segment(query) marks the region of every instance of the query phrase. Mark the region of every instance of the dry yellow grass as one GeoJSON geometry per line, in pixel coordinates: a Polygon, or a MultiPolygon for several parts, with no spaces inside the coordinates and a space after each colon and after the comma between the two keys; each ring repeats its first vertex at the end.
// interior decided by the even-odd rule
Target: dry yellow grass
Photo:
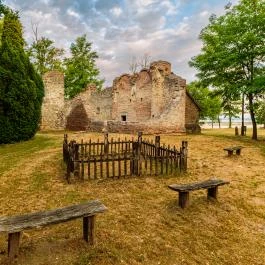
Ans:
{"type": "MultiPolygon", "coordinates": [[[[157,177],[146,177],[116,180],[75,182],[69,185],[65,182],[61,147],[63,134],[50,132],[38,134],[35,139],[29,142],[0,147],[0,196],[1,200],[0,215],[10,215],[55,208],[98,198],[108,207],[108,212],[98,216],[96,226],[96,246],[88,247],[82,239],[81,220],[74,221],[37,230],[27,230],[23,235],[18,264],[28,265],[67,264],[81,265],[90,264],[168,264],[233,264],[265,264],[265,214],[264,141],[252,142],[249,138],[233,137],[233,130],[207,130],[201,135],[187,136],[161,135],[161,143],[180,145],[181,140],[189,140],[188,174],[179,176],[157,177]],[[219,200],[215,202],[208,202],[204,191],[193,191],[191,195],[189,207],[182,211],[177,205],[177,194],[166,187],[170,183],[185,183],[207,179],[213,176],[231,181],[230,185],[219,188],[219,200]],[[233,145],[244,145],[242,155],[229,158],[222,148],[233,145]]],[[[7,235],[0,234],[0,264],[6,264],[7,235]]],[[[99,134],[70,133],[70,138],[84,139],[103,137],[99,134]]],[[[124,135],[110,135],[116,138],[124,135]]],[[[265,136],[264,130],[260,132],[265,136]]]]}

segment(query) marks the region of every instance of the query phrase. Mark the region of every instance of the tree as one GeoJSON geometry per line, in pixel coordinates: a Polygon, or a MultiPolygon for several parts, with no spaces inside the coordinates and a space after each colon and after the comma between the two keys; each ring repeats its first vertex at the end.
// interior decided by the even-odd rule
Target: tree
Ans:
{"type": "Polygon", "coordinates": [[[129,63],[129,70],[131,74],[135,74],[139,68],[141,69],[145,69],[150,67],[152,57],[147,53],[143,53],[145,54],[139,58],[141,59],[137,59],[136,56],[132,56],[129,63]]]}
{"type": "Polygon", "coordinates": [[[240,108],[239,110],[238,103],[228,98],[222,102],[223,113],[225,117],[228,117],[229,121],[229,128],[232,128],[232,119],[233,117],[237,118],[239,117],[238,115],[240,112],[240,108]]]}
{"type": "Polygon", "coordinates": [[[1,45],[2,32],[3,26],[3,19],[0,18],[0,47],[1,45]]]}
{"type": "Polygon", "coordinates": [[[187,89],[188,91],[199,105],[201,108],[200,117],[201,119],[205,119],[209,118],[212,122],[212,127],[215,120],[219,120],[219,116],[222,110],[220,96],[216,95],[211,91],[210,91],[208,87],[204,87],[201,83],[197,81],[194,81],[189,84],[188,83],[187,89]]]}
{"type": "Polygon", "coordinates": [[[135,74],[137,72],[139,65],[139,64],[135,56],[133,56],[130,61],[129,64],[129,70],[131,74],[135,74]]]}
{"type": "Polygon", "coordinates": [[[43,37],[42,37],[36,41],[34,41],[28,50],[28,54],[31,60],[39,74],[43,75],[46,72],[52,70],[61,70],[62,72],[62,60],[61,58],[64,53],[64,49],[59,49],[53,46],[53,41],[47,38],[43,37]]]}
{"type": "Polygon", "coordinates": [[[19,20],[18,13],[13,11],[0,3],[0,17],[4,18],[0,51],[0,143],[9,143],[28,139],[34,136],[38,128],[41,112],[41,107],[42,99],[44,94],[43,89],[43,84],[41,78],[36,72],[24,50],[25,41],[22,36],[22,26],[19,20]]]}
{"type": "Polygon", "coordinates": [[[98,90],[100,90],[104,81],[98,78],[99,74],[99,70],[96,68],[95,61],[98,57],[97,53],[92,50],[92,43],[89,43],[86,39],[86,35],[77,38],[75,43],[72,43],[70,48],[71,54],[71,58],[66,58],[64,62],[65,68],[65,96],[68,98],[72,98],[79,93],[85,90],[88,85],[92,84],[96,86],[98,90]]]}
{"type": "Polygon", "coordinates": [[[225,117],[228,117],[229,121],[229,128],[233,127],[232,126],[232,118],[234,117],[238,117],[238,115],[240,112],[240,108],[238,107],[239,103],[238,101],[240,98],[240,94],[233,93],[231,94],[228,88],[225,87],[225,85],[221,86],[223,87],[214,90],[213,93],[215,96],[219,96],[220,97],[222,102],[221,103],[222,111],[225,117]]]}
{"type": "Polygon", "coordinates": [[[140,58],[139,62],[139,66],[143,69],[144,68],[149,68],[150,66],[151,61],[152,57],[147,53],[143,53],[145,54],[140,58]]]}
{"type": "Polygon", "coordinates": [[[43,75],[46,72],[52,70],[63,70],[62,65],[62,55],[64,54],[64,50],[62,49],[57,48],[53,46],[54,42],[48,38],[44,37],[39,38],[38,33],[38,26],[32,24],[32,30],[34,35],[34,39],[33,43],[29,46],[27,51],[30,58],[32,62],[36,68],[39,74],[43,75]]]}
{"type": "Polygon", "coordinates": [[[263,100],[258,102],[256,106],[257,120],[257,121],[259,124],[263,124],[263,128],[265,129],[265,103],[264,98],[263,100]]]}
{"type": "Polygon", "coordinates": [[[194,67],[199,71],[198,76],[202,81],[215,87],[222,87],[223,84],[228,84],[225,89],[228,89],[230,94],[238,94],[245,95],[248,100],[249,109],[253,127],[252,139],[257,139],[257,128],[254,105],[256,99],[265,89],[264,61],[265,59],[265,1],[253,0],[241,0],[238,5],[232,7],[228,6],[225,15],[219,17],[211,16],[209,25],[201,31],[200,38],[203,42],[203,46],[200,54],[191,59],[190,65],[194,67]]]}

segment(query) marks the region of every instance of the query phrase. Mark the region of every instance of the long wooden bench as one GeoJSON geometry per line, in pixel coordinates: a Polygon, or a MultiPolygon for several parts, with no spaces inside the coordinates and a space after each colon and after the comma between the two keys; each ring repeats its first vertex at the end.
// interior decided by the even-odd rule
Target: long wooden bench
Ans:
{"type": "Polygon", "coordinates": [[[222,185],[229,184],[229,183],[230,182],[217,179],[210,179],[205,181],[187,184],[179,184],[181,185],[176,184],[172,184],[168,186],[171,189],[178,192],[179,194],[179,206],[184,209],[187,205],[189,201],[189,192],[194,190],[207,189],[207,198],[210,199],[217,199],[217,197],[218,187],[222,185]]]}
{"type": "Polygon", "coordinates": [[[232,156],[235,150],[236,155],[240,155],[241,153],[241,149],[244,147],[240,146],[236,146],[234,147],[230,147],[222,149],[228,152],[228,156],[232,156]]]}
{"type": "Polygon", "coordinates": [[[12,260],[18,256],[20,236],[22,231],[27,229],[38,228],[46,226],[60,223],[65,222],[79,218],[83,218],[83,237],[85,241],[92,245],[94,244],[95,218],[95,214],[102,213],[108,209],[98,200],[95,200],[80,204],[68,206],[66,207],[53,210],[44,211],[22,215],[12,216],[0,217],[0,232],[8,232],[8,255],[10,260],[12,260]]]}

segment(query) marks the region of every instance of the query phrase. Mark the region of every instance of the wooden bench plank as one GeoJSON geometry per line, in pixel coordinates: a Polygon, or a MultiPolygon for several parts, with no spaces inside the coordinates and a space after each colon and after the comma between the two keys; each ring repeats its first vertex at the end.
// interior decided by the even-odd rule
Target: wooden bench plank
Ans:
{"type": "Polygon", "coordinates": [[[198,182],[187,184],[178,185],[176,184],[172,184],[168,186],[171,189],[178,192],[179,194],[179,206],[184,209],[187,206],[189,202],[189,192],[195,190],[203,189],[207,189],[207,199],[217,199],[217,197],[218,187],[222,185],[229,184],[229,183],[230,182],[217,179],[210,179],[202,182],[198,182]]]}
{"type": "Polygon", "coordinates": [[[233,152],[236,151],[236,155],[240,155],[241,153],[241,149],[245,147],[240,146],[236,146],[234,147],[229,147],[222,149],[228,152],[228,156],[234,155],[233,154],[233,152]]]}
{"type": "Polygon", "coordinates": [[[98,200],[87,202],[82,204],[74,205],[58,209],[38,212],[15,216],[0,217],[0,232],[4,232],[13,233],[22,231],[28,229],[36,228],[54,224],[65,222],[75,219],[83,217],[91,216],[100,213],[102,213],[108,209],[98,200]]]}
{"type": "Polygon", "coordinates": [[[201,182],[197,182],[188,184],[182,184],[178,185],[176,184],[172,184],[168,186],[169,188],[175,191],[184,192],[195,190],[203,189],[207,189],[222,185],[229,184],[229,182],[218,179],[212,179],[201,182]]]}

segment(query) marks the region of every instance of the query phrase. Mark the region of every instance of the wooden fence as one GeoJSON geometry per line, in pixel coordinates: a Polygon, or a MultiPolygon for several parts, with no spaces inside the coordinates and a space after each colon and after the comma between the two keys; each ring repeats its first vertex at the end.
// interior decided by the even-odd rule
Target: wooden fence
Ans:
{"type": "Polygon", "coordinates": [[[69,142],[68,141],[67,135],[64,135],[63,148],[63,158],[67,168],[66,178],[69,183],[70,181],[71,172],[81,180],[90,179],[119,178],[125,177],[148,175],[153,175],[174,174],[186,171],[187,167],[187,150],[188,144],[185,140],[178,151],[174,145],[174,147],[160,145],[160,136],[156,136],[154,142],[142,139],[142,133],[139,131],[137,139],[112,140],[113,138],[109,141],[107,132],[104,135],[104,141],[91,142],[91,141],[84,143],[82,139],[81,144],[73,140],[69,142]]]}

